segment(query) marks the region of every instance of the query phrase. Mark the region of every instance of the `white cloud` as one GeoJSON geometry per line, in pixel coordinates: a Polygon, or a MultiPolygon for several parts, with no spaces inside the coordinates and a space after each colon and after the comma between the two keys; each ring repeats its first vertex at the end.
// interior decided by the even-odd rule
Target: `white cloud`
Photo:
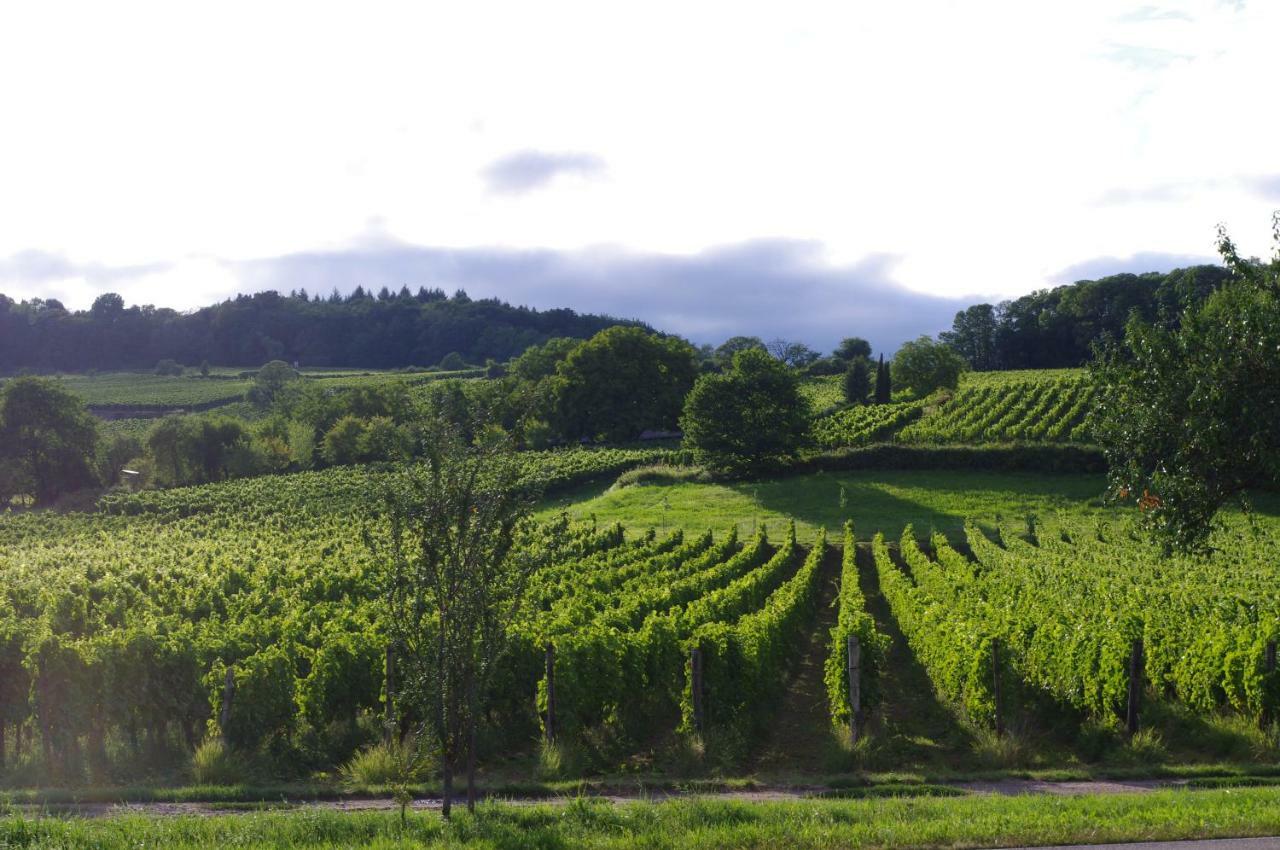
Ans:
{"type": "MultiPolygon", "coordinates": [[[[580,250],[594,245],[685,256],[758,238],[818,242],[825,261],[840,269],[886,253],[900,258],[892,277],[912,289],[944,295],[1024,292],[1050,283],[1060,270],[1101,257],[1208,254],[1216,222],[1226,222],[1246,253],[1268,254],[1269,183],[1280,122],[1268,101],[1271,80],[1280,79],[1280,5],[1256,2],[1238,9],[1207,0],[1151,4],[994,2],[958,4],[920,3],[412,3],[8,4],[0,12],[0,258],[40,250],[84,267],[155,267],[137,290],[159,303],[187,306],[245,286],[244,260],[355,246],[375,220],[390,239],[429,247],[580,250]],[[486,169],[516,151],[579,152],[608,164],[607,179],[557,179],[533,193],[494,193],[486,169]]],[[[11,296],[60,292],[81,307],[113,282],[91,275],[4,280],[11,296]]]]}

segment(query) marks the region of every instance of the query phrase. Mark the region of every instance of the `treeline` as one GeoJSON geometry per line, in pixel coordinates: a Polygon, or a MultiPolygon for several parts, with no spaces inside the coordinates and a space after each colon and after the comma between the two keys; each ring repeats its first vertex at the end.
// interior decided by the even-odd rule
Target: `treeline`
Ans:
{"type": "Polygon", "coordinates": [[[345,366],[377,368],[436,365],[452,353],[471,363],[504,361],[554,337],[588,338],[606,327],[641,323],[561,309],[541,311],[492,299],[472,300],[461,289],[451,297],[438,289],[367,292],[358,286],[350,295],[313,296],[303,290],[284,295],[273,291],[241,296],[189,313],[149,306],[126,307],[121,296],[109,293],[98,297],[88,311],[70,311],[53,298],[18,302],[0,293],[0,370],[74,371],[151,368],[165,358],[183,364],[251,365],[279,359],[311,366],[345,366]]]}
{"type": "Polygon", "coordinates": [[[956,314],[952,329],[939,335],[939,339],[952,347],[978,371],[1017,369],[1079,367],[1093,359],[1093,344],[1106,338],[1122,339],[1127,318],[1135,312],[1146,321],[1166,327],[1176,327],[1185,308],[1201,303],[1232,276],[1224,267],[1203,265],[1163,273],[1120,274],[1039,291],[998,305],[978,304],[956,314]]]}

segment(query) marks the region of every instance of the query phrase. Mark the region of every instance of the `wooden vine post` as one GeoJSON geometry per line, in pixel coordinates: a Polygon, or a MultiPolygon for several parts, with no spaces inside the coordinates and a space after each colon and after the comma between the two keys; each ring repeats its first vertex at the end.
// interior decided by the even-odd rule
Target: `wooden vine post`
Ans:
{"type": "Polygon", "coordinates": [[[1127,730],[1130,735],[1136,734],[1139,729],[1139,716],[1141,704],[1143,669],[1143,642],[1141,638],[1136,638],[1132,643],[1129,665],[1129,682],[1126,721],[1127,730]]]}
{"type": "Polygon", "coordinates": [[[700,648],[694,646],[690,653],[690,676],[694,726],[700,734],[704,728],[703,677],[702,653],[700,648]]]}
{"type": "Polygon", "coordinates": [[[224,746],[229,746],[227,731],[230,722],[232,705],[235,691],[234,666],[228,665],[225,672],[224,684],[221,707],[219,717],[219,729],[222,742],[224,746]]]}
{"type": "Polygon", "coordinates": [[[556,700],[555,677],[555,650],[553,644],[548,643],[545,648],[545,676],[546,688],[545,739],[548,744],[553,744],[556,739],[556,700]]]}
{"type": "Polygon", "coordinates": [[[847,667],[850,714],[850,727],[851,743],[856,743],[859,738],[863,721],[861,695],[861,650],[859,638],[855,635],[849,635],[847,639],[847,667]]]}

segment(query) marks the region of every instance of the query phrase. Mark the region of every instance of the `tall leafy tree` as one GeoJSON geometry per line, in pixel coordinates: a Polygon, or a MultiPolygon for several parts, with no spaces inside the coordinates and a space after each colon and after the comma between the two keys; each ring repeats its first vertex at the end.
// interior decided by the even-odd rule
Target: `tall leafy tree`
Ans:
{"type": "Polygon", "coordinates": [[[943,343],[937,342],[926,336],[922,336],[917,339],[903,344],[895,355],[890,370],[894,384],[908,389],[918,396],[924,396],[939,389],[956,389],[960,376],[967,367],[967,363],[954,349],[943,343]]]}
{"type": "Polygon", "coordinates": [[[871,345],[867,340],[859,337],[850,337],[842,340],[834,352],[834,356],[842,360],[851,361],[861,358],[869,361],[872,354],[871,345]]]}
{"type": "Polygon", "coordinates": [[[769,468],[796,454],[806,436],[809,418],[808,401],[799,393],[799,380],[795,372],[765,352],[757,349],[747,349],[735,355],[730,369],[722,373],[701,375],[688,397],[681,420],[686,445],[691,448],[697,460],[713,468],[734,472],[748,472],[769,468]]]}
{"type": "Polygon", "coordinates": [[[853,404],[865,404],[871,388],[870,368],[866,357],[856,357],[849,365],[843,376],[842,389],[846,402],[853,404]]]}
{"type": "Polygon", "coordinates": [[[474,807],[477,728],[481,721],[481,700],[496,664],[508,648],[510,628],[523,608],[527,583],[546,550],[526,544],[535,531],[530,515],[537,493],[523,482],[506,441],[494,440],[475,445],[448,430],[434,435],[424,464],[409,471],[385,495],[385,512],[391,529],[388,544],[368,543],[387,562],[386,624],[402,656],[400,698],[408,716],[423,717],[424,730],[439,753],[443,782],[443,815],[450,817],[455,774],[466,761],[469,807],[474,807]]]}
{"type": "Polygon", "coordinates": [[[780,361],[794,368],[804,368],[819,359],[819,353],[802,342],[792,341],[781,338],[776,338],[768,343],[767,351],[780,361]]]}
{"type": "Polygon", "coordinates": [[[730,338],[715,349],[715,357],[723,365],[727,365],[732,362],[734,355],[739,351],[750,349],[766,350],[765,344],[759,337],[738,335],[730,338]]]}
{"type": "Polygon", "coordinates": [[[52,380],[35,377],[19,377],[6,383],[0,393],[0,464],[12,490],[33,496],[37,504],[48,504],[62,494],[95,484],[94,463],[98,437],[96,422],[87,411],[81,399],[52,380]]]}
{"type": "Polygon", "coordinates": [[[646,429],[675,428],[685,397],[693,384],[695,369],[693,348],[683,340],[655,335],[634,327],[614,327],[601,332],[572,351],[559,366],[552,389],[555,423],[563,436],[569,439],[587,438],[620,441],[635,439],[646,429]]]}
{"type": "Polygon", "coordinates": [[[1122,499],[1136,501],[1147,528],[1169,548],[1190,550],[1205,549],[1219,509],[1234,499],[1243,499],[1251,487],[1280,481],[1280,288],[1280,212],[1272,218],[1276,252],[1268,263],[1242,259],[1226,232],[1219,228],[1218,249],[1234,278],[1185,312],[1174,329],[1131,317],[1122,343],[1105,349],[1091,372],[1101,393],[1092,428],[1107,452],[1113,493],[1122,499]]]}
{"type": "Polygon", "coordinates": [[[939,334],[939,340],[956,350],[974,370],[984,371],[998,368],[997,349],[997,333],[999,324],[995,308],[989,304],[977,304],[957,313],[954,320],[952,330],[939,334]]]}
{"type": "Polygon", "coordinates": [[[247,400],[262,408],[270,407],[283,392],[289,384],[299,379],[299,374],[292,366],[282,360],[274,360],[267,363],[259,369],[246,395],[247,400]]]}

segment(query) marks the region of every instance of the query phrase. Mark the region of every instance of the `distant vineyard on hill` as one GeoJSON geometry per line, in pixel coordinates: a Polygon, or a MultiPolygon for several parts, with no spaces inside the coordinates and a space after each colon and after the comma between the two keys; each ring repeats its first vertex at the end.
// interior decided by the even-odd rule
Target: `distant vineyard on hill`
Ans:
{"type": "Polygon", "coordinates": [[[817,417],[812,431],[817,446],[827,449],[884,442],[927,445],[1013,443],[1091,443],[1087,416],[1097,395],[1082,370],[1022,371],[966,374],[957,392],[914,402],[848,407],[817,417]]]}

